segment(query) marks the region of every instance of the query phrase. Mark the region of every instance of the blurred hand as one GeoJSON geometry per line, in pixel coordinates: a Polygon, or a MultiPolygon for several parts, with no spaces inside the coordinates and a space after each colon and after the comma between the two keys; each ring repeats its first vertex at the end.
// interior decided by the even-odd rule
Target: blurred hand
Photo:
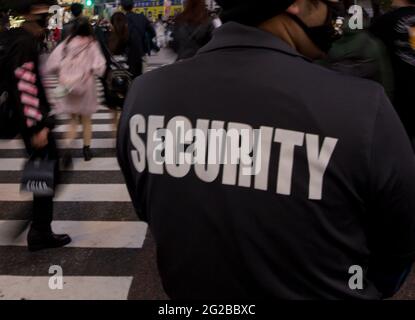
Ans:
{"type": "Polygon", "coordinates": [[[49,128],[45,128],[43,129],[32,137],[31,141],[32,145],[35,149],[39,149],[43,148],[48,144],[48,140],[49,128]]]}

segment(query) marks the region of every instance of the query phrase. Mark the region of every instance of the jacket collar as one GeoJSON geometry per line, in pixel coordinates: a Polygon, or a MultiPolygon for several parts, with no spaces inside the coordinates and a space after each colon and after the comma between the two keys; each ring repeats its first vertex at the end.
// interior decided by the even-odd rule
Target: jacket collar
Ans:
{"type": "Polygon", "coordinates": [[[198,51],[198,54],[202,54],[208,52],[228,48],[247,47],[268,49],[280,52],[288,55],[297,56],[309,61],[311,60],[302,55],[282,40],[270,33],[257,28],[252,27],[233,22],[228,22],[223,25],[214,32],[212,40],[198,51]]]}

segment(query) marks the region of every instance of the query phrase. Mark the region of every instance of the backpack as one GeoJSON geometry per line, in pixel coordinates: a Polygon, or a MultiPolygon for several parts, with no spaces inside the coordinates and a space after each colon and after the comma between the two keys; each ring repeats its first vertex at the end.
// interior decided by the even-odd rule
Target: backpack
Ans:
{"type": "Polygon", "coordinates": [[[132,74],[124,67],[114,59],[112,59],[111,64],[107,72],[105,80],[108,91],[109,94],[120,99],[125,99],[132,81],[132,74]]]}
{"type": "Polygon", "coordinates": [[[0,75],[1,73],[0,82],[0,139],[13,139],[19,134],[19,123],[18,112],[16,108],[16,103],[14,102],[13,95],[15,92],[15,88],[13,88],[13,81],[9,80],[14,77],[13,71],[7,68],[10,64],[11,59],[9,38],[8,35],[9,31],[6,31],[0,34],[0,75]]]}
{"type": "Polygon", "coordinates": [[[89,66],[85,65],[82,59],[84,57],[80,55],[83,51],[87,50],[92,43],[92,41],[76,53],[69,56],[66,42],[63,52],[62,63],[59,72],[59,78],[58,76],[59,85],[56,91],[62,92],[60,97],[62,97],[68,94],[80,96],[86,93],[87,88],[89,87],[85,86],[85,81],[91,76],[89,66]]]}
{"type": "Polygon", "coordinates": [[[101,47],[106,57],[107,63],[107,69],[103,81],[107,103],[111,109],[115,104],[118,107],[122,107],[130,87],[133,80],[133,76],[129,69],[127,62],[128,58],[124,58],[124,62],[117,61],[116,57],[111,53],[107,45],[102,41],[101,47]]]}

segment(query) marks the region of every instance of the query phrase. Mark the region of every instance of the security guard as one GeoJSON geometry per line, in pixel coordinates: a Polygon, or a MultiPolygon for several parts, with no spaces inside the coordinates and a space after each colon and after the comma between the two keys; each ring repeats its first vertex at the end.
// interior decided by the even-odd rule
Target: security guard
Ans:
{"type": "Polygon", "coordinates": [[[214,38],[195,57],[152,72],[136,79],[126,102],[119,129],[118,156],[133,203],[140,218],[149,223],[157,244],[158,264],[165,290],[172,299],[282,298],[287,299],[377,299],[392,295],[402,283],[413,261],[415,250],[415,160],[405,131],[382,88],[376,83],[339,74],[313,64],[311,60],[323,57],[340,30],[331,22],[336,20],[336,4],[322,0],[219,0],[225,24],[215,32],[214,38]]]}

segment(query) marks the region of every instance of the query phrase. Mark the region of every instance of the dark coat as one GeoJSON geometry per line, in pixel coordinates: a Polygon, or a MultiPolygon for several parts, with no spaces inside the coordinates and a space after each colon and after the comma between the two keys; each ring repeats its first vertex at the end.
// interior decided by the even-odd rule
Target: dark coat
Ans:
{"type": "Polygon", "coordinates": [[[372,81],[344,75],[314,64],[284,42],[270,33],[235,23],[227,23],[216,31],[212,40],[194,57],[145,74],[135,80],[125,105],[120,122],[117,145],[118,158],[136,211],[141,219],[148,222],[156,242],[159,269],[167,294],[173,299],[379,299],[382,295],[368,272],[389,264],[412,263],[415,251],[415,160],[410,142],[398,117],[380,85],[372,81]],[[257,170],[247,172],[242,169],[253,163],[236,164],[217,155],[229,153],[211,142],[220,140],[228,152],[255,140],[257,170]],[[355,290],[349,286],[350,268],[356,265],[361,266],[363,289],[355,290]],[[176,151],[191,159],[201,155],[195,164],[186,159],[183,163],[169,162],[176,151]],[[226,143],[237,133],[245,143],[226,143]],[[217,156],[205,165],[206,153],[217,156]],[[213,129],[219,129],[217,137],[209,136],[213,129]]]}
{"type": "Polygon", "coordinates": [[[175,24],[172,35],[173,39],[171,46],[174,51],[178,54],[178,60],[190,58],[194,56],[200,48],[207,44],[211,40],[212,34],[214,27],[210,19],[208,22],[201,25],[192,25],[179,23],[179,22],[175,24]]]}
{"type": "Polygon", "coordinates": [[[155,34],[154,30],[149,21],[143,14],[137,14],[130,12],[126,14],[128,22],[129,36],[129,42],[127,47],[128,53],[128,61],[130,68],[131,73],[136,77],[142,74],[142,57],[146,54],[145,45],[146,33],[153,35],[152,39],[155,34]]]}
{"type": "Polygon", "coordinates": [[[21,133],[25,136],[30,136],[46,127],[52,128],[54,125],[54,118],[49,115],[51,109],[44,90],[39,71],[39,64],[40,42],[30,33],[22,28],[17,28],[6,32],[0,33],[0,43],[5,44],[7,50],[5,58],[7,62],[2,62],[1,71],[0,87],[7,86],[11,94],[9,97],[17,107],[19,120],[19,125],[21,133]],[[25,77],[21,80],[17,75],[18,70],[25,72],[25,77]],[[22,89],[28,86],[32,87],[32,90],[22,89]]]}

